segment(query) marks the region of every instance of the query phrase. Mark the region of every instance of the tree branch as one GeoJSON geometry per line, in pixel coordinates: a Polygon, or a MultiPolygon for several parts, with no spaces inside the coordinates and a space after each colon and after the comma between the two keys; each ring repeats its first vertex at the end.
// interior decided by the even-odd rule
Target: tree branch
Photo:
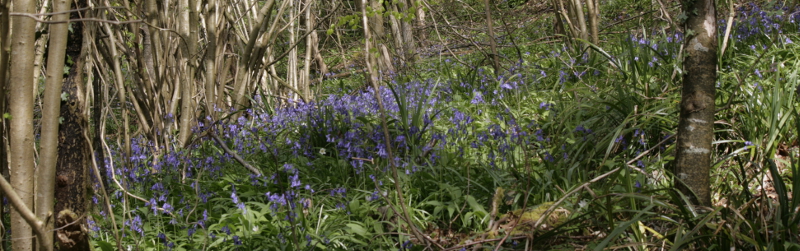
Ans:
{"type": "Polygon", "coordinates": [[[228,148],[226,144],[221,140],[217,134],[212,131],[209,131],[209,135],[221,146],[226,153],[232,156],[235,160],[241,164],[247,169],[253,173],[257,175],[262,175],[262,174],[259,169],[253,166],[248,163],[237,154],[228,148]]]}
{"type": "MultiPolygon", "coordinates": [[[[0,188],[5,194],[9,201],[30,226],[31,226],[38,237],[41,246],[45,246],[44,239],[45,233],[42,227],[44,226],[44,222],[36,218],[35,214],[27,207],[17,193],[16,193],[11,185],[1,174],[0,177],[0,188]]],[[[50,217],[52,217],[52,212],[50,212],[50,217]]]]}

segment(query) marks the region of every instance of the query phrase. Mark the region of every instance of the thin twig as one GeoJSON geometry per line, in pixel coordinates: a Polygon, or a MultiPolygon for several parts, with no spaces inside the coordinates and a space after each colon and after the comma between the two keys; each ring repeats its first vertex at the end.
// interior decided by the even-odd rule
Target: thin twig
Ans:
{"type": "MultiPolygon", "coordinates": [[[[107,190],[103,181],[103,177],[100,172],[97,163],[97,159],[94,151],[90,151],[91,155],[92,163],[92,169],[96,178],[98,179],[100,187],[104,197],[104,204],[112,222],[114,233],[118,248],[122,248],[119,232],[116,221],[115,216],[111,207],[110,200],[107,190]]],[[[87,130],[83,130],[83,135],[90,149],[95,149],[92,145],[92,141],[88,138],[87,130]]],[[[63,226],[64,228],[70,224],[63,226]]]]}
{"type": "Polygon", "coordinates": [[[232,156],[235,160],[241,164],[247,169],[253,173],[260,176],[262,174],[258,168],[256,168],[248,163],[237,154],[228,148],[224,141],[221,140],[217,134],[210,130],[209,131],[208,135],[209,134],[212,138],[216,142],[221,146],[226,153],[232,156]]]}
{"type": "Polygon", "coordinates": [[[74,22],[88,22],[88,21],[105,23],[116,24],[121,24],[140,23],[144,21],[142,20],[120,21],[114,21],[102,19],[92,18],[86,18],[72,19],[64,21],[50,21],[41,19],[37,17],[33,14],[21,13],[10,13],[9,16],[21,16],[28,17],[35,20],[36,22],[48,24],[54,24],[74,22]]]}
{"type": "MultiPolygon", "coordinates": [[[[19,16],[23,15],[28,16],[49,16],[62,14],[78,12],[91,9],[120,9],[125,7],[119,6],[99,6],[97,7],[87,7],[69,10],[69,11],[52,12],[44,13],[13,13],[15,12],[10,13],[11,16],[15,16],[15,15],[19,16]],[[24,14],[29,14],[27,15],[24,14]]],[[[2,13],[0,13],[0,16],[2,16],[2,13]]]]}
{"type": "MultiPolygon", "coordinates": [[[[486,239],[472,242],[468,244],[465,244],[448,248],[443,250],[443,251],[454,250],[459,250],[470,246],[489,242],[500,241],[504,239],[505,238],[495,238],[493,239],[486,239]]],[[[528,237],[526,236],[517,236],[513,237],[509,238],[513,240],[520,239],[524,239],[528,237]]]]}
{"type": "Polygon", "coordinates": [[[645,151],[644,151],[634,158],[625,163],[627,164],[626,165],[630,167],[630,168],[639,172],[643,174],[647,175],[647,173],[640,169],[632,165],[632,163],[640,159],[650,152],[651,151],[663,144],[674,137],[676,136],[673,134],[664,139],[649,149],[645,151]]]}

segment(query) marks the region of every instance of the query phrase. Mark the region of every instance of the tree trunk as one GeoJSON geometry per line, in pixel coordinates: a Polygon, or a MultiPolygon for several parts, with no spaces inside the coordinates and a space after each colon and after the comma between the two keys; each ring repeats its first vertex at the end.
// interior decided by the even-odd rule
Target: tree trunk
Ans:
{"type": "MultiPolygon", "coordinates": [[[[46,85],[44,93],[42,112],[42,124],[40,145],[41,147],[39,165],[36,175],[36,214],[39,219],[46,219],[54,209],[54,194],[56,167],[58,156],[58,134],[63,74],[68,35],[68,23],[50,24],[50,43],[48,49],[46,85]]],[[[65,12],[69,10],[71,1],[59,0],[53,2],[53,12],[65,12]]],[[[53,235],[48,234],[43,236],[46,247],[40,247],[40,250],[47,250],[53,246],[53,235]]],[[[69,14],[53,15],[53,21],[65,21],[69,19],[69,14]]],[[[53,221],[45,220],[45,231],[53,230],[53,221]]]]}
{"type": "Polygon", "coordinates": [[[208,35],[208,42],[204,59],[205,73],[205,89],[206,115],[209,116],[213,121],[217,118],[215,109],[216,97],[216,74],[217,68],[216,64],[217,58],[217,41],[218,37],[217,32],[217,7],[216,0],[208,0],[206,10],[206,28],[208,35]]]}
{"type": "MultiPolygon", "coordinates": [[[[56,174],[56,188],[55,197],[57,201],[54,212],[57,216],[55,223],[60,250],[89,250],[89,238],[85,219],[89,212],[89,205],[90,187],[88,174],[89,156],[89,146],[83,133],[88,129],[87,119],[84,115],[85,92],[83,82],[83,69],[85,61],[82,54],[84,24],[80,22],[72,22],[72,31],[69,35],[67,44],[66,53],[74,62],[64,83],[61,91],[68,95],[61,103],[61,109],[60,114],[63,119],[59,129],[59,144],[56,174]]],[[[86,0],[76,1],[76,8],[86,7],[86,0]]],[[[79,13],[73,12],[70,19],[78,19],[79,13]]]]}
{"type": "MultiPolygon", "coordinates": [[[[408,67],[416,61],[416,43],[415,45],[413,26],[410,19],[404,17],[401,21],[401,32],[403,35],[402,39],[404,47],[403,49],[404,55],[403,54],[404,61],[407,65],[402,67],[408,67]]],[[[409,9],[409,3],[413,1],[405,0],[400,0],[400,11],[404,16],[411,15],[410,11],[414,9],[409,9]]],[[[422,14],[424,17],[424,12],[422,14]]]]}
{"type": "MultiPolygon", "coordinates": [[[[33,113],[34,99],[32,91],[34,81],[33,77],[35,36],[36,21],[27,17],[17,16],[13,18],[12,39],[13,49],[11,53],[11,70],[9,95],[10,125],[10,145],[15,146],[10,148],[10,165],[11,183],[16,193],[20,195],[22,201],[27,208],[33,208],[34,178],[34,162],[33,113]]],[[[15,208],[11,214],[12,250],[32,250],[33,236],[31,227],[21,216],[19,209],[15,208]]],[[[22,13],[36,13],[36,0],[19,0],[14,2],[13,12],[22,13]]]]}
{"type": "MultiPolygon", "coordinates": [[[[305,102],[310,101],[312,95],[311,90],[311,67],[313,54],[314,41],[310,35],[305,38],[306,44],[304,62],[304,71],[302,77],[302,86],[298,89],[302,92],[302,96],[305,97],[305,102]]],[[[306,0],[304,5],[305,7],[305,25],[307,32],[316,33],[314,30],[315,25],[314,18],[311,13],[312,13],[312,8],[314,1],[310,0],[306,0]]]]}
{"type": "Polygon", "coordinates": [[[599,0],[586,0],[585,2],[587,6],[587,10],[589,18],[589,31],[591,34],[591,42],[596,45],[599,43],[599,31],[598,26],[599,12],[597,2],[598,4],[599,0]]]}
{"type": "Polygon", "coordinates": [[[485,8],[485,12],[490,45],[492,57],[492,65],[494,69],[495,74],[498,75],[500,74],[500,64],[499,57],[496,46],[496,39],[494,35],[493,26],[493,21],[491,13],[491,7],[490,0],[484,0],[485,8]]]}
{"type": "Polygon", "coordinates": [[[711,161],[715,99],[717,35],[716,26],[715,4],[713,0],[695,0],[692,4],[683,6],[686,13],[691,13],[685,25],[688,34],[693,34],[686,37],[686,55],[684,63],[684,67],[687,73],[684,77],[678,129],[678,137],[675,161],[675,184],[678,189],[691,199],[693,203],[704,206],[711,206],[709,176],[711,161]]]}
{"type": "Polygon", "coordinates": [[[195,119],[195,106],[193,98],[194,94],[195,76],[196,64],[193,56],[196,52],[197,42],[196,38],[198,26],[197,11],[196,12],[197,0],[180,0],[179,7],[181,11],[179,23],[179,32],[181,36],[185,41],[185,46],[181,46],[182,50],[181,66],[185,68],[184,78],[181,84],[181,104],[179,132],[178,140],[181,145],[185,147],[187,145],[192,134],[191,130],[195,119]]]}
{"type": "MultiPolygon", "coordinates": [[[[0,17],[0,113],[6,113],[6,106],[7,80],[6,82],[8,72],[10,51],[11,46],[10,39],[10,28],[11,24],[10,19],[10,0],[0,1],[0,13],[3,13],[0,17]]],[[[10,180],[8,166],[8,157],[7,152],[8,148],[7,121],[3,119],[3,123],[0,123],[0,137],[5,138],[0,140],[0,173],[5,179],[10,180]]],[[[6,212],[3,206],[0,204],[0,223],[4,226],[9,226],[6,216],[6,212]]],[[[5,232],[0,234],[0,247],[6,247],[8,236],[5,232]]],[[[3,192],[0,200],[4,200],[7,196],[3,192]]]]}
{"type": "Polygon", "coordinates": [[[377,63],[375,59],[374,53],[371,52],[371,48],[375,48],[374,45],[375,44],[372,40],[370,28],[368,20],[369,20],[367,12],[367,0],[360,0],[361,11],[362,21],[364,31],[365,51],[364,49],[365,62],[367,69],[368,74],[367,78],[367,83],[370,85],[377,86],[379,80],[378,71],[376,65],[377,63]]]}

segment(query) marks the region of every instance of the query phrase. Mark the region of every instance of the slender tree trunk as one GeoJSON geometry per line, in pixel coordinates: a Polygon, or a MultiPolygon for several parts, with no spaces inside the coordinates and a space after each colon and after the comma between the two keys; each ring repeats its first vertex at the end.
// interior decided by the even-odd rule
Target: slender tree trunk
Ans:
{"type": "MultiPolygon", "coordinates": [[[[397,16],[393,14],[389,16],[390,26],[394,44],[394,48],[397,54],[401,55],[401,56],[405,55],[403,42],[404,33],[403,35],[400,20],[396,17],[397,16]]],[[[391,7],[392,12],[398,12],[398,8],[397,8],[396,4],[392,4],[391,7]]],[[[406,65],[404,57],[401,57],[401,63],[400,61],[401,66],[406,65]]]]}
{"type": "Polygon", "coordinates": [[[385,31],[383,18],[384,10],[382,3],[378,0],[372,0],[367,2],[372,12],[372,16],[368,17],[371,25],[370,28],[373,33],[373,36],[378,39],[385,37],[385,31]]]}
{"type": "MultiPolygon", "coordinates": [[[[10,145],[15,146],[10,149],[10,165],[11,183],[16,193],[20,195],[22,201],[27,208],[33,208],[34,192],[34,161],[33,114],[34,98],[32,94],[34,59],[35,33],[36,21],[27,17],[17,16],[13,18],[12,39],[13,49],[11,53],[11,68],[9,108],[11,117],[10,122],[10,145]]],[[[31,227],[21,216],[19,209],[15,208],[11,213],[12,250],[32,250],[33,236],[31,227]]],[[[36,0],[19,0],[14,2],[13,12],[24,13],[36,13],[36,0]]]]}
{"type": "Polygon", "coordinates": [[[715,99],[717,37],[715,5],[714,0],[697,0],[683,6],[686,13],[691,13],[685,24],[685,29],[693,31],[693,35],[686,37],[686,56],[684,60],[684,67],[687,73],[684,77],[683,84],[675,162],[676,187],[698,205],[711,206],[709,175],[711,164],[715,99]]]}
{"type": "MultiPolygon", "coordinates": [[[[54,209],[54,195],[56,167],[58,156],[58,135],[63,74],[68,34],[68,23],[50,24],[50,41],[47,62],[47,73],[42,112],[42,124],[40,144],[41,148],[39,166],[36,176],[36,214],[39,219],[46,219],[54,209]]],[[[63,0],[54,0],[53,5],[53,12],[65,12],[69,10],[71,1],[63,0]]],[[[52,249],[53,243],[53,235],[44,235],[44,241],[49,247],[40,247],[40,250],[52,249]]],[[[69,19],[69,14],[65,13],[53,16],[53,21],[65,21],[69,19]]],[[[45,231],[51,231],[53,227],[53,221],[45,220],[45,231]]]]}
{"type": "MultiPolygon", "coordinates": [[[[303,96],[307,99],[311,99],[311,87],[310,89],[311,78],[310,73],[311,75],[312,54],[314,45],[312,43],[314,42],[311,36],[307,36],[305,39],[306,41],[306,45],[304,61],[304,70],[302,78],[303,79],[303,83],[301,91],[303,96]]],[[[314,22],[314,18],[311,13],[312,13],[312,6],[315,2],[312,0],[305,0],[305,21],[306,19],[305,27],[308,32],[316,33],[313,30],[315,26],[314,22]]],[[[304,100],[307,102],[310,100],[304,100]]]]}
{"type": "Polygon", "coordinates": [[[179,32],[181,36],[185,41],[186,45],[181,47],[182,51],[181,65],[186,68],[181,89],[181,101],[180,122],[179,135],[178,140],[183,146],[187,145],[192,133],[191,128],[195,119],[194,102],[193,98],[194,94],[196,64],[193,56],[196,52],[197,42],[195,35],[197,35],[198,21],[196,8],[197,4],[197,0],[180,0],[179,6],[181,13],[179,23],[179,32]]]}
{"type": "MultiPolygon", "coordinates": [[[[251,62],[258,55],[253,54],[254,49],[257,39],[267,28],[267,24],[270,18],[273,9],[275,5],[275,0],[268,0],[260,10],[259,10],[256,21],[248,34],[249,38],[245,46],[244,51],[240,54],[240,58],[237,70],[233,91],[231,97],[233,103],[233,107],[238,108],[246,107],[245,94],[248,88],[251,74],[249,73],[251,62]]],[[[260,60],[261,58],[256,59],[260,60]]]]}
{"type": "MultiPolygon", "coordinates": [[[[0,13],[3,13],[0,17],[0,113],[6,113],[7,78],[8,66],[11,46],[10,39],[10,27],[11,25],[9,12],[11,12],[10,6],[11,0],[0,0],[0,13]]],[[[8,120],[2,118],[2,123],[0,123],[0,153],[0,173],[5,179],[10,180],[8,167],[8,154],[7,156],[8,145],[7,124],[8,120]]],[[[6,212],[3,206],[0,204],[0,225],[5,227],[8,226],[6,219],[6,212]]],[[[5,247],[8,235],[4,232],[0,234],[0,247],[5,247]]],[[[0,201],[7,197],[5,193],[1,194],[0,201]]]]}
{"type": "Polygon", "coordinates": [[[43,29],[41,30],[36,29],[43,34],[36,40],[34,48],[35,54],[34,59],[33,79],[34,83],[31,85],[32,89],[30,90],[35,100],[39,93],[39,87],[38,83],[41,76],[41,72],[42,66],[44,59],[44,55],[45,45],[49,39],[50,34],[45,32],[47,30],[43,29]]]}
{"type": "Polygon", "coordinates": [[[580,30],[580,38],[586,40],[588,40],[588,31],[586,22],[582,5],[581,0],[572,0],[571,2],[573,13],[573,17],[575,17],[577,21],[578,24],[577,24],[580,30]]]}
{"type": "Polygon", "coordinates": [[[211,116],[212,120],[216,120],[215,104],[216,98],[216,75],[217,69],[216,65],[217,55],[217,38],[218,40],[217,31],[217,0],[208,0],[206,10],[206,28],[208,35],[208,43],[204,60],[205,72],[205,95],[207,116],[211,116]]]}
{"type": "MultiPolygon", "coordinates": [[[[361,13],[362,17],[362,22],[364,31],[365,47],[364,55],[365,59],[365,64],[367,65],[368,77],[367,83],[374,86],[377,86],[379,80],[379,76],[378,71],[375,66],[376,64],[375,56],[371,52],[371,48],[374,48],[372,40],[371,32],[368,20],[366,4],[367,0],[360,0],[361,13]]],[[[376,92],[379,90],[375,90],[376,92]]]]}
{"type": "Polygon", "coordinates": [[[491,11],[491,7],[490,0],[484,0],[485,8],[485,12],[490,45],[492,56],[492,65],[494,69],[495,74],[500,74],[500,65],[499,56],[497,51],[496,38],[494,34],[493,27],[493,21],[491,11]]]}
{"type": "MultiPolygon", "coordinates": [[[[421,5],[419,1],[410,1],[414,3],[412,5],[415,10],[416,14],[414,18],[414,26],[418,30],[417,35],[418,33],[418,41],[420,42],[420,46],[424,47],[427,40],[427,29],[424,28],[426,24],[426,14],[425,10],[421,5]]],[[[414,52],[415,57],[417,57],[416,50],[414,52]]]]}
{"type": "MultiPolygon", "coordinates": [[[[291,49],[287,58],[287,74],[286,79],[288,83],[290,88],[296,91],[287,91],[287,96],[293,99],[297,99],[299,94],[298,91],[298,55],[297,48],[295,47],[291,49]]],[[[289,44],[291,45],[295,44],[297,40],[296,17],[298,13],[299,6],[295,6],[295,1],[289,1],[289,8],[290,9],[289,16],[289,44]]]]}
{"type": "Polygon", "coordinates": [[[589,27],[591,35],[591,42],[597,45],[599,42],[599,35],[598,26],[599,20],[598,22],[599,16],[598,5],[595,4],[599,1],[597,0],[586,0],[587,9],[589,18],[589,27]]]}
{"type": "MultiPolygon", "coordinates": [[[[413,26],[410,19],[404,18],[400,21],[403,44],[404,45],[403,49],[404,55],[403,53],[404,62],[406,63],[405,67],[412,65],[416,60],[416,43],[414,38],[415,32],[414,34],[413,26]]],[[[405,16],[410,15],[409,0],[400,0],[400,12],[405,16]]],[[[422,14],[424,17],[424,12],[422,14]]]]}

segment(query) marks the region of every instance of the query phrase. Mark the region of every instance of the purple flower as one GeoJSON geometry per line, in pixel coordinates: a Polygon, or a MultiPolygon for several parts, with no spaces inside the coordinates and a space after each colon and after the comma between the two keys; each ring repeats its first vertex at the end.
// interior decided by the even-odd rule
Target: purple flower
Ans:
{"type": "Polygon", "coordinates": [[[471,104],[480,104],[484,102],[483,95],[482,96],[481,92],[476,91],[475,93],[474,91],[474,97],[471,101],[471,104]]]}
{"type": "Polygon", "coordinates": [[[297,187],[301,186],[301,183],[299,179],[299,175],[296,171],[292,176],[288,177],[290,178],[290,187],[294,188],[297,187]]]}
{"type": "Polygon", "coordinates": [[[544,155],[545,155],[544,159],[549,162],[554,162],[555,160],[553,156],[548,152],[545,152],[544,155]]]}
{"type": "Polygon", "coordinates": [[[158,238],[162,240],[163,243],[166,243],[167,242],[166,235],[163,233],[159,233],[158,236],[158,238]]]}

